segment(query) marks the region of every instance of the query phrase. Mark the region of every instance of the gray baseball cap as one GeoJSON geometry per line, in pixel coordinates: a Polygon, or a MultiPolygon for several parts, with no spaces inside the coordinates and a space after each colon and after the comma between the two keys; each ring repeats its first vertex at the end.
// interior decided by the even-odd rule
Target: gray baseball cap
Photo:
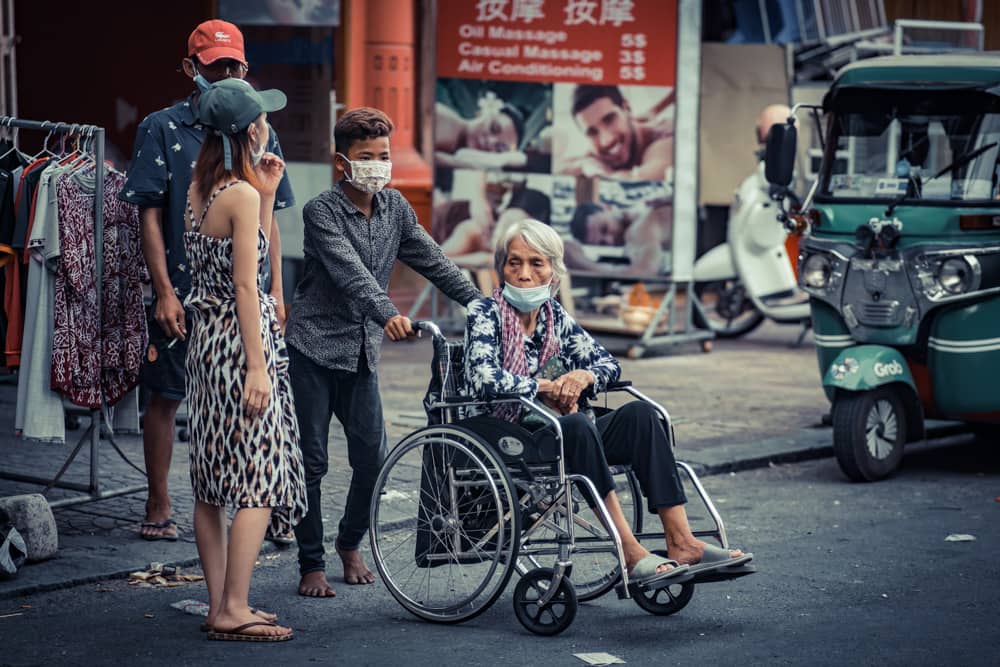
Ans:
{"type": "Polygon", "coordinates": [[[276,89],[257,91],[246,81],[236,78],[227,78],[214,83],[202,92],[198,104],[198,116],[201,123],[226,135],[233,135],[246,129],[263,112],[272,112],[285,108],[287,101],[286,95],[281,91],[276,89]]]}

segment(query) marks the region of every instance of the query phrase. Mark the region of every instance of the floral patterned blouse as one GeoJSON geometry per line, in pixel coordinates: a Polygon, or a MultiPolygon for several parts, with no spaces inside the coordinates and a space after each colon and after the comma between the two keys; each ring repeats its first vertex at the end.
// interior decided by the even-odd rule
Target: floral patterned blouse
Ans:
{"type": "Polygon", "coordinates": [[[558,356],[568,371],[580,369],[592,372],[597,382],[584,393],[584,397],[594,399],[607,385],[620,377],[621,367],[615,358],[568,314],[557,301],[551,299],[553,322],[548,322],[545,308],[540,309],[534,334],[523,338],[530,376],[516,375],[502,368],[501,318],[499,307],[494,298],[482,298],[471,301],[468,305],[467,324],[465,338],[465,367],[467,384],[477,397],[489,399],[501,394],[517,394],[529,400],[537,396],[538,382],[534,377],[538,370],[539,355],[547,326],[554,326],[559,348],[558,356]]]}

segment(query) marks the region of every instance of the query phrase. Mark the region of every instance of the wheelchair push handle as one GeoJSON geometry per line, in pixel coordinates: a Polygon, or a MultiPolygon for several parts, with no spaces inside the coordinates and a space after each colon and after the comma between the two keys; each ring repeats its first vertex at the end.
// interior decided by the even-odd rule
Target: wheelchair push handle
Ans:
{"type": "Polygon", "coordinates": [[[414,330],[418,332],[423,331],[428,333],[435,337],[444,337],[442,332],[438,326],[433,322],[429,320],[412,320],[411,325],[414,330]]]}

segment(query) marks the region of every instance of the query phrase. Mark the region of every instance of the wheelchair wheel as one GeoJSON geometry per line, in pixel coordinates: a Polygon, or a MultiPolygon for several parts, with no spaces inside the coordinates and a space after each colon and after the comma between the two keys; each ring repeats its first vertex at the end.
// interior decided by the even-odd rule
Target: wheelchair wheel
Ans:
{"type": "MultiPolygon", "coordinates": [[[[572,553],[571,558],[573,564],[572,577],[578,600],[584,602],[599,598],[614,588],[620,577],[620,569],[611,538],[595,511],[589,506],[579,485],[574,485],[574,533],[577,550],[572,553]]],[[[532,545],[541,544],[555,544],[557,535],[556,525],[565,529],[564,513],[557,510],[552,517],[555,526],[548,522],[537,526],[522,525],[522,547],[518,570],[522,572],[543,566],[543,557],[530,554],[532,545]]],[[[642,528],[642,497],[636,480],[631,471],[614,476],[616,491],[625,516],[635,534],[640,533],[642,528]]]]}
{"type": "MultiPolygon", "coordinates": [[[[671,615],[683,609],[690,601],[693,595],[695,585],[691,582],[673,584],[654,590],[639,590],[633,587],[631,591],[632,596],[638,606],[650,613],[656,615],[671,615]]],[[[653,549],[652,553],[663,557],[667,557],[666,551],[653,549]]]]}
{"type": "Polygon", "coordinates": [[[404,608],[420,618],[438,623],[457,623],[473,618],[490,607],[507,585],[516,563],[520,526],[513,486],[505,466],[476,435],[464,429],[445,425],[425,428],[410,435],[390,453],[379,474],[372,503],[370,534],[374,562],[388,590],[404,608]]]}
{"type": "Polygon", "coordinates": [[[553,572],[552,568],[537,568],[524,575],[519,581],[514,591],[513,600],[515,614],[520,623],[532,633],[549,636],[559,634],[572,624],[578,609],[578,600],[573,583],[565,576],[560,582],[559,587],[551,601],[543,607],[539,608],[538,601],[550,589],[553,572]]]}

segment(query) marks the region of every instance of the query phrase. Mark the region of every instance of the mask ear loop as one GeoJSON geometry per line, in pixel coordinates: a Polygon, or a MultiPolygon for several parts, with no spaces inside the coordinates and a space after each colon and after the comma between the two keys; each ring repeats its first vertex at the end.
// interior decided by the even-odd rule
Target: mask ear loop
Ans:
{"type": "Polygon", "coordinates": [[[349,183],[353,183],[353,162],[345,155],[343,153],[337,152],[336,155],[342,158],[351,168],[351,174],[349,177],[345,168],[344,172],[345,179],[349,183]]]}
{"type": "Polygon", "coordinates": [[[212,85],[198,70],[192,59],[192,67],[195,73],[193,80],[200,92],[206,92],[212,85]]]}

